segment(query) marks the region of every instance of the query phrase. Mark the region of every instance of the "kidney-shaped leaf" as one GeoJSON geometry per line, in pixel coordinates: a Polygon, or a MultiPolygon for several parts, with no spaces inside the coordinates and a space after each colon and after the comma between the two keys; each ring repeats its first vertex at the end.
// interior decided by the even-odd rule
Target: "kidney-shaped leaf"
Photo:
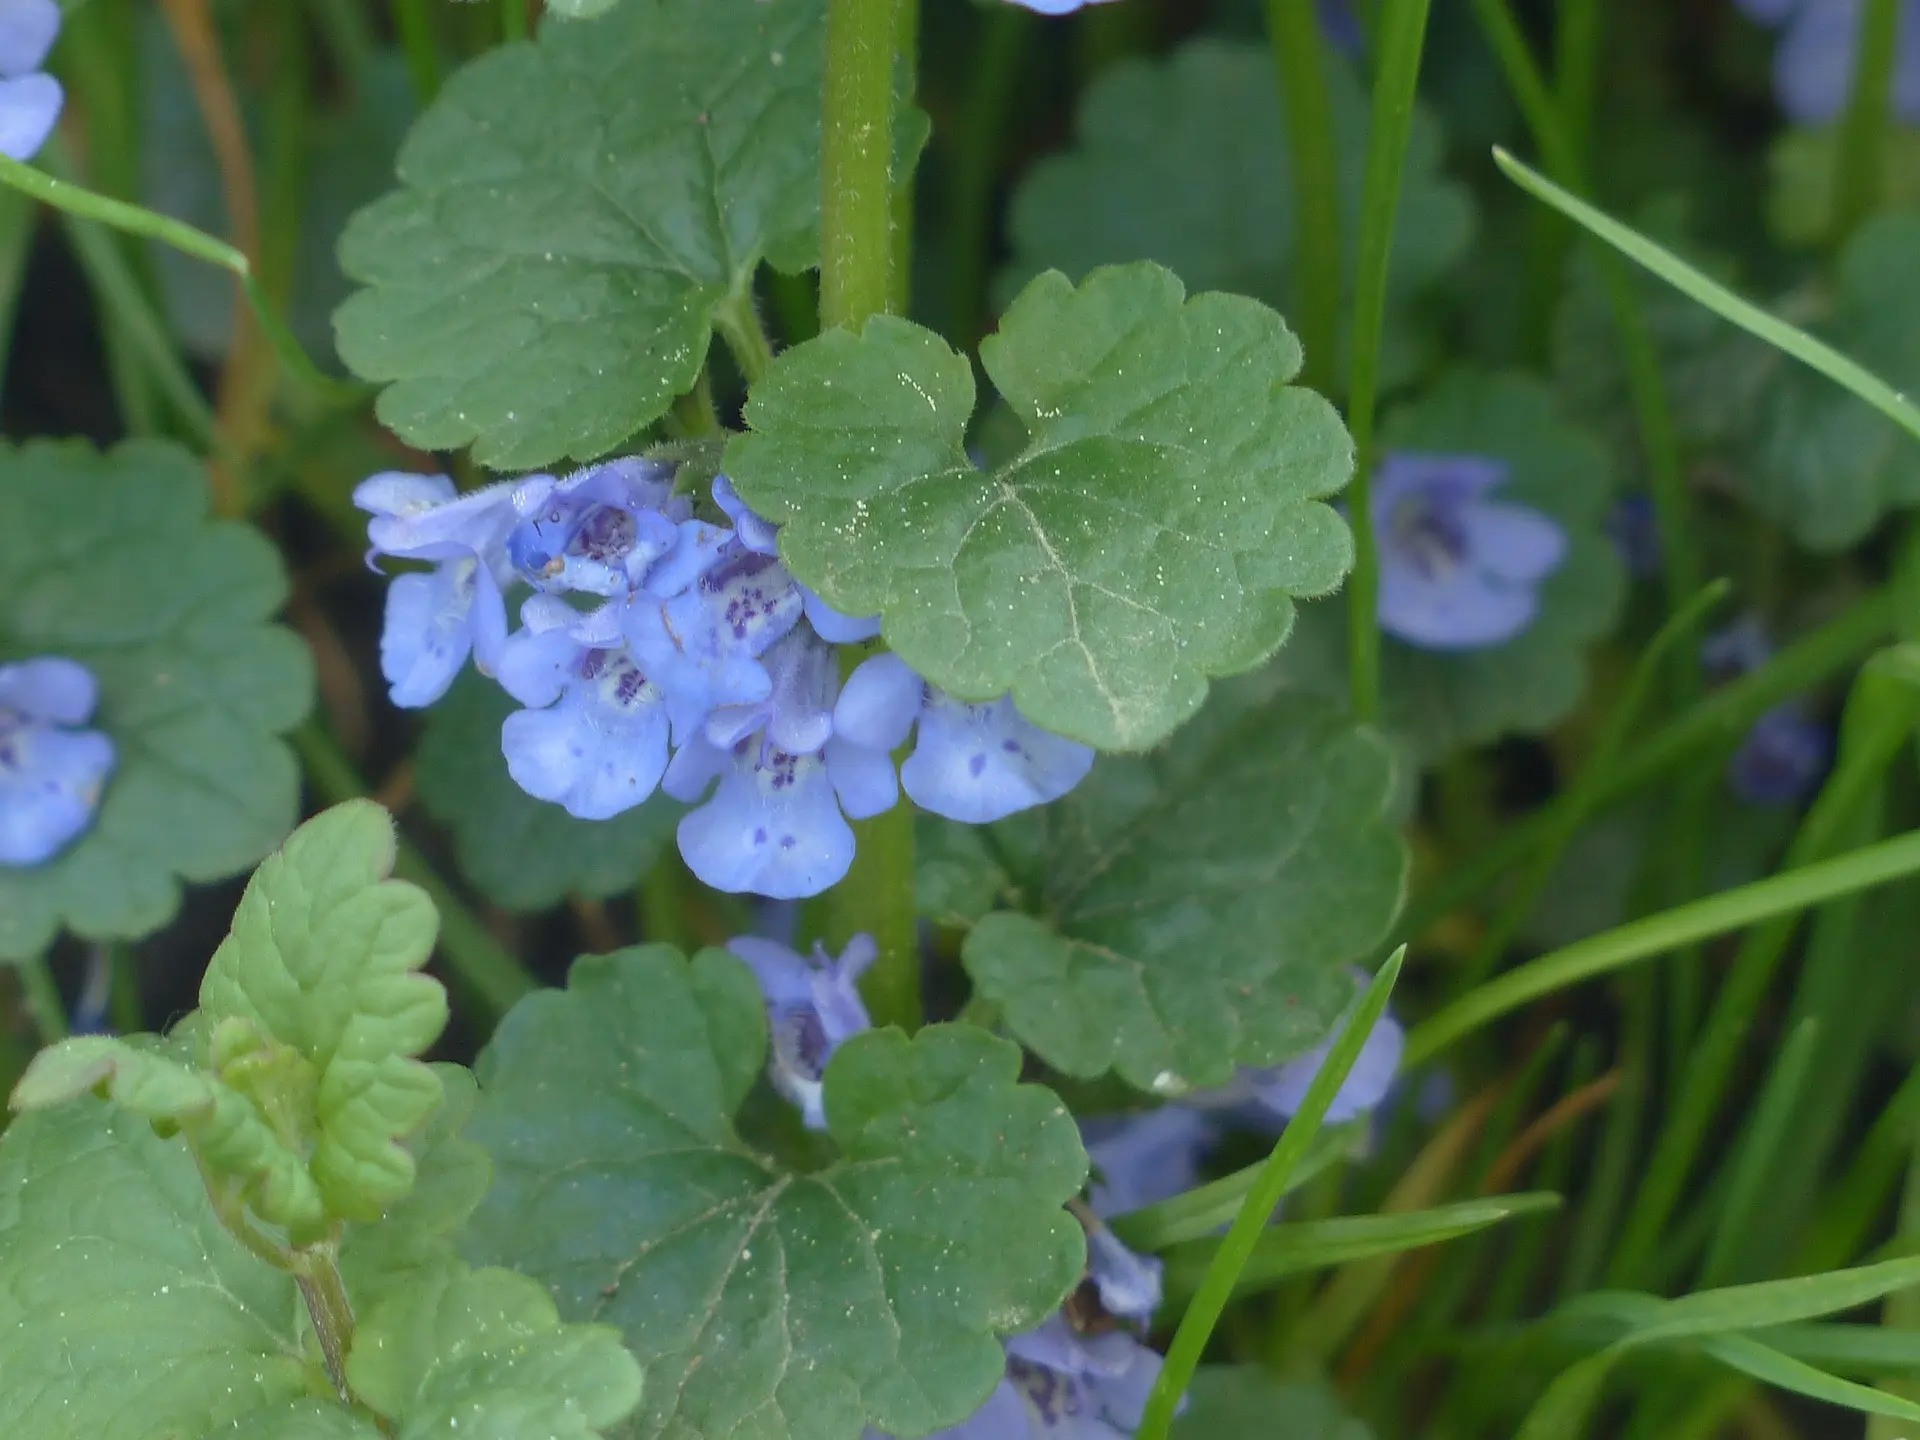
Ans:
{"type": "Polygon", "coordinates": [[[718,1440],[778,1433],[800,1440],[856,1440],[864,1426],[916,1435],[962,1420],[994,1388],[1004,1364],[995,1335],[1035,1325],[1080,1277],[1081,1232],[1060,1207],[1080,1187],[1087,1165],[1069,1116],[1050,1092],[1019,1084],[1016,1047],[967,1027],[931,1027],[910,1041],[895,1030],[858,1035],[837,1052],[827,1072],[827,1117],[841,1157],[810,1174],[790,1171],[743,1143],[731,1119],[755,1083],[768,1041],[764,1005],[750,973],[733,957],[709,950],[690,964],[665,946],[579,960],[567,991],[533,995],[508,1015],[481,1062],[482,1096],[471,1133],[492,1153],[497,1184],[462,1242],[475,1262],[509,1263],[547,1286],[565,1319],[613,1322],[648,1372],[636,1433],[718,1440]]]}
{"type": "Polygon", "coordinates": [[[1213,724],[1211,714],[1185,731],[1159,756],[1102,759],[1076,792],[1044,811],[1046,835],[1029,891],[1040,897],[1035,915],[1003,910],[986,915],[967,937],[963,960],[983,995],[1000,1003],[1012,1033],[1062,1072],[1086,1078],[1113,1070],[1136,1086],[1167,1095],[1226,1082],[1236,1066],[1277,1064],[1323,1041],[1354,993],[1346,967],[1379,941],[1400,905],[1405,869],[1403,846],[1384,812],[1392,786],[1392,761],[1382,741],[1319,701],[1295,694],[1213,724]]]}
{"type": "Polygon", "coordinates": [[[665,411],[673,396],[690,388],[706,356],[715,309],[771,254],[793,269],[811,263],[817,212],[823,0],[633,0],[595,18],[543,27],[537,43],[499,47],[454,75],[408,137],[396,165],[403,187],[356,215],[340,241],[342,269],[367,287],[336,312],[339,353],[362,377],[389,383],[377,406],[383,421],[421,448],[473,446],[480,461],[504,470],[601,455],[665,411]]]}
{"type": "Polygon", "coordinates": [[[113,740],[116,763],[89,828],[63,852],[36,867],[0,867],[0,962],[41,953],[63,926],[89,938],[136,938],[168,922],[179,903],[181,882],[223,879],[250,866],[284,837],[298,815],[299,770],[279,734],[296,725],[312,703],[312,664],[295,635],[268,622],[286,596],[286,576],[273,547],[248,525],[209,519],[205,470],[185,449],[167,443],[129,442],[104,455],[81,443],[0,445],[0,664],[50,655],[84,664],[99,686],[99,704],[90,724],[113,740]]]}
{"type": "Polygon", "coordinates": [[[749,503],[783,526],[780,553],[793,571],[848,614],[882,614],[887,642],[929,680],[968,700],[1008,693],[1036,724],[1103,749],[1146,749],[1200,707],[1210,677],[1252,667],[1286,639],[1297,596],[1326,594],[1351,561],[1350,536],[1325,499],[1350,478],[1351,442],[1330,404],[1290,382],[1300,366],[1300,347],[1277,313],[1243,296],[1186,293],[1172,272],[1148,263],[1099,270],[1076,288],[1055,272],[1035,279],[981,350],[985,369],[1029,431],[1025,453],[991,471],[974,468],[963,445],[975,398],[970,364],[926,329],[880,316],[857,335],[837,329],[784,354],[754,392],[746,414],[753,431],[728,445],[725,468],[749,503]]]}

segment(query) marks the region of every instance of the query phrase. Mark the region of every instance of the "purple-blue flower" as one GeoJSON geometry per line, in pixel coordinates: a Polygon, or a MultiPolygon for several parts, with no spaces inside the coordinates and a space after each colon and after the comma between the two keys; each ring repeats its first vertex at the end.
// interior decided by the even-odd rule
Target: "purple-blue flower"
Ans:
{"type": "Polygon", "coordinates": [[[98,703],[98,689],[92,674],[79,663],[61,657],[43,657],[0,666],[0,865],[20,867],[36,866],[54,857],[83,832],[91,822],[116,759],[113,742],[102,732],[83,728],[98,703]]]}
{"type": "Polygon", "coordinates": [[[387,471],[358,486],[353,500],[369,514],[369,563],[385,555],[432,565],[390,584],[381,661],[395,704],[424,706],[444,695],[469,656],[524,706],[501,727],[508,772],[524,791],[586,819],[606,819],[642,802],[657,787],[695,807],[678,827],[680,850],[696,876],[715,888],[785,900],[815,895],[847,874],[855,847],[851,824],[897,804],[902,782],[926,807],[959,819],[990,820],[1062,794],[1086,774],[1093,752],[1033,727],[1006,701],[968,706],[929,688],[899,661],[866,668],[843,716],[840,647],[877,636],[879,617],[844,615],[797,581],[778,557],[778,528],[751,512],[723,475],[713,481],[713,498],[730,525],[696,519],[665,466],[626,457],[564,475],[535,474],[460,496],[448,478],[387,471]],[[507,593],[530,586],[517,629],[507,632],[507,593]],[[899,775],[890,754],[917,725],[920,741],[899,775]]]}
{"type": "Polygon", "coordinates": [[[0,153],[21,162],[33,158],[51,134],[63,106],[63,91],[58,81],[40,69],[61,29],[62,11],[56,0],[0,0],[0,153]]]}
{"type": "MultiPolygon", "coordinates": [[[[1728,764],[1728,781],[1735,794],[1752,805],[1779,806],[1796,804],[1817,789],[1832,762],[1832,731],[1809,715],[1803,700],[1787,700],[1762,715],[1753,725],[1728,764]]],[[[1726,683],[1759,667],[1771,657],[1774,647],[1765,626],[1756,615],[1748,615],[1708,637],[1701,646],[1701,664],[1710,682],[1726,683]]]]}
{"type": "Polygon", "coordinates": [[[1532,508],[1487,497],[1509,477],[1506,463],[1489,457],[1401,452],[1386,456],[1374,474],[1371,508],[1380,553],[1379,622],[1383,630],[1413,646],[1435,650],[1472,650],[1500,645],[1525,631],[1537,612],[1537,586],[1562,563],[1566,552],[1565,534],[1557,523],[1532,508]]]}
{"type": "MultiPolygon", "coordinates": [[[[1736,5],[1759,24],[1782,31],[1774,57],[1775,92],[1783,112],[1798,124],[1824,124],[1838,119],[1851,100],[1864,7],[1862,0],[1735,0],[1736,5]]],[[[1891,102],[1895,115],[1905,122],[1920,122],[1920,0],[1907,0],[1901,10],[1891,102]]]]}
{"type": "MultiPolygon", "coordinates": [[[[1329,1106],[1322,1123],[1338,1126],[1374,1109],[1385,1098],[1396,1077],[1404,1048],[1405,1031],[1390,1013],[1383,1013],[1367,1036],[1354,1063],[1329,1106]]],[[[1285,1119],[1291,1119],[1301,1107],[1307,1091],[1325,1063],[1341,1028],[1337,1024],[1326,1040],[1307,1053],[1278,1066],[1242,1069],[1227,1088],[1196,1098],[1196,1103],[1243,1103],[1250,1100],[1285,1119]]]]}
{"type": "Polygon", "coordinates": [[[610,597],[627,595],[641,587],[656,564],[673,552],[682,538],[678,523],[691,511],[684,499],[674,499],[668,470],[631,457],[591,467],[567,478],[531,477],[515,489],[515,509],[521,520],[506,538],[507,558],[527,583],[544,590],[575,591],[610,597]]]}
{"type": "Polygon", "coordinates": [[[1831,764],[1833,744],[1830,729],[1809,717],[1798,703],[1789,701],[1763,714],[1753,725],[1729,763],[1728,780],[1735,793],[1749,804],[1772,807],[1797,804],[1817,789],[1831,764]]]}
{"type": "Polygon", "coordinates": [[[1142,1113],[1086,1119],[1079,1126],[1094,1172],[1088,1199],[1095,1214],[1105,1219],[1185,1193],[1198,1183],[1201,1159],[1219,1141],[1220,1127],[1217,1116],[1186,1105],[1168,1104],[1142,1113]]]}
{"type": "Polygon", "coordinates": [[[530,796],[560,804],[577,819],[608,819],[644,802],[656,789],[667,766],[669,725],[663,696],[623,647],[603,648],[574,644],[565,661],[557,667],[558,703],[514,712],[503,722],[501,744],[511,776],[530,796]]]}
{"type": "Polygon", "coordinates": [[[1606,523],[1606,531],[1630,574],[1639,579],[1655,578],[1661,573],[1662,555],[1656,512],[1650,495],[1645,492],[1634,492],[1621,497],[1609,513],[1606,523]]]}
{"type": "Polygon", "coordinates": [[[801,1109],[808,1128],[825,1129],[823,1075],[831,1056],[842,1042],[872,1025],[857,987],[860,976],[873,964],[878,950],[870,934],[854,935],[836,960],[817,941],[809,958],[783,945],[760,937],[735,937],[727,947],[750,966],[766,999],[770,1028],[769,1078],[778,1092],[801,1109]]]}
{"type": "Polygon", "coordinates": [[[1011,2],[1036,13],[1047,16],[1059,16],[1066,15],[1092,4],[1108,3],[1108,0],[1011,0],[1011,2]]]}
{"type": "Polygon", "coordinates": [[[381,667],[393,703],[403,708],[426,707],[445,694],[471,653],[483,669],[492,669],[507,632],[501,584],[505,540],[518,521],[514,485],[506,482],[460,496],[447,476],[385,471],[362,482],[354,491],[353,504],[369,513],[370,561],[382,556],[436,562],[434,569],[398,575],[389,585],[381,644],[381,667]]]}
{"type": "Polygon", "coordinates": [[[654,675],[670,698],[677,742],[684,744],[715,708],[760,702],[770,694],[771,680],[759,658],[799,623],[805,605],[798,586],[779,561],[731,540],[716,548],[713,562],[687,588],[665,600],[639,599],[626,611],[626,637],[636,657],[654,675]]]}
{"type": "Polygon", "coordinates": [[[1085,777],[1095,757],[1091,748],[1040,729],[1020,715],[1009,696],[979,705],[959,701],[926,683],[897,655],[883,654],[864,661],[848,679],[834,710],[834,732],[876,750],[891,753],[918,727],[915,749],[899,769],[902,787],[919,806],[942,816],[967,823],[987,823],[1065,795],[1085,777]]]}

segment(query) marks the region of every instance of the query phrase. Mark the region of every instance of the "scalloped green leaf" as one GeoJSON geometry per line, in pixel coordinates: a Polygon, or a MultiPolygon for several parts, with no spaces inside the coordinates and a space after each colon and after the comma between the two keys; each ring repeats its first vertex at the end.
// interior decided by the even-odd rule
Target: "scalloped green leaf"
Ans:
{"type": "Polygon", "coordinates": [[[537,1434],[547,1440],[588,1440],[626,1417],[641,1400],[641,1369],[611,1326],[561,1323],[551,1298],[533,1281],[507,1270],[457,1270],[426,1278],[372,1310],[358,1326],[345,1371],[355,1396],[400,1423],[400,1440],[455,1434],[470,1440],[520,1440],[537,1434]]]}
{"type": "Polygon", "coordinates": [[[403,186],[353,217],[339,244],[342,268],[365,287],[335,314],[338,351],[361,377],[386,384],[377,413],[400,436],[423,449],[473,448],[478,461],[504,470],[600,456],[665,412],[674,396],[691,388],[707,353],[716,310],[731,296],[744,296],[761,259],[803,270],[816,256],[823,27],[823,0],[633,0],[593,19],[542,27],[537,43],[498,47],[453,75],[403,145],[396,168],[403,186]]]}
{"type": "Polygon", "coordinates": [[[743,497],[783,528],[780,554],[794,572],[847,614],[881,614],[888,643],[927,678],[959,697],[980,701],[1009,693],[1035,724],[1106,750],[1141,750],[1159,741],[1202,705],[1209,678],[1253,667],[1286,639],[1297,597],[1331,591],[1351,562],[1351,537],[1325,499],[1349,479],[1352,444],[1330,404],[1290,381],[1301,364],[1299,345],[1276,313],[1240,295],[1186,294],[1177,276],[1152,263],[1101,269],[1076,288],[1055,272],[1035,279],[980,348],[984,369],[1029,429],[1025,453],[987,472],[973,467],[963,443],[976,398],[970,365],[934,334],[899,318],[875,317],[860,335],[836,329],[782,355],[753,393],[745,415],[752,431],[728,444],[725,467],[743,497]]]}
{"type": "MultiPolygon", "coordinates": [[[[1272,58],[1266,47],[1203,38],[1160,60],[1130,60],[1105,69],[1080,100],[1075,148],[1033,165],[1014,194],[1009,222],[1013,254],[995,289],[1005,299],[1038,272],[1055,267],[1076,278],[1104,264],[1146,259],[1168,265],[1192,287],[1244,293],[1293,314],[1298,302],[1294,257],[1298,206],[1272,58]]],[[[1422,106],[1411,129],[1393,258],[1384,379],[1389,385],[1407,379],[1421,358],[1420,326],[1408,305],[1463,256],[1475,228],[1469,192],[1440,173],[1443,148],[1438,125],[1422,106]]],[[[1346,286],[1353,280],[1371,103],[1348,61],[1329,52],[1321,65],[1334,118],[1346,286]]]]}
{"type": "Polygon", "coordinates": [[[382,1433],[374,1420],[349,1412],[336,1404],[316,1399],[301,1399],[252,1413],[220,1432],[220,1440],[382,1440],[382,1433]]]}
{"type": "Polygon", "coordinates": [[[445,697],[426,712],[425,728],[416,756],[416,786],[426,812],[450,828],[461,870],[490,902],[514,911],[536,911],[552,906],[571,893],[603,898],[633,887],[670,843],[685,807],[658,792],[641,805],[608,821],[582,821],[569,816],[561,807],[533,799],[512,780],[500,748],[501,723],[518,706],[495,684],[468,670],[445,697]]]}
{"type": "MultiPolygon", "coordinates": [[[[1382,450],[1488,454],[1509,462],[1510,477],[1497,496],[1536,508],[1561,524],[1568,540],[1567,558],[1541,586],[1539,612],[1529,629],[1505,644],[1476,651],[1448,653],[1425,651],[1383,635],[1381,649],[1382,725],[1418,764],[1507,733],[1540,733],[1573,711],[1586,687],[1588,647],[1611,631],[1625,599],[1623,564],[1603,529],[1614,488],[1604,447],[1562,415],[1551,390],[1527,376],[1454,371],[1387,417],[1382,434],[1382,450]]],[[[1346,695],[1346,600],[1339,597],[1304,609],[1298,632],[1277,663],[1286,683],[1329,696],[1346,695]]]]}
{"type": "Polygon", "coordinates": [[[200,988],[201,1009],[212,1019],[245,1021],[305,1058],[313,1066],[318,1127],[309,1167],[331,1212],[346,1219],[373,1220],[408,1191],[414,1182],[414,1159],[397,1141],[423,1124],[443,1101],[440,1078],[416,1057],[438,1037],[447,1020],[446,994],[437,981],[419,972],[432,950],[438,923],[432,901],[414,885],[389,878],[396,849],[392,818],[379,805],[364,799],[335,806],[303,824],[248,882],[228,936],[214,954],[200,988]]]}
{"type": "MultiPolygon", "coordinates": [[[[218,1225],[187,1147],[157,1137],[145,1118],[90,1098],[17,1118],[0,1141],[0,1433],[36,1440],[144,1440],[207,1435],[256,1411],[276,1411],[327,1388],[297,1328],[300,1305],[293,1279],[249,1253],[218,1225]]],[[[333,1422],[254,1427],[243,1434],[312,1440],[362,1434],[333,1422]]]]}
{"type": "Polygon", "coordinates": [[[858,1035],[838,1050],[826,1074],[826,1108],[838,1159],[799,1174],[747,1146],[732,1121],[758,1079],[768,1044],[764,1000],[746,967],[724,952],[705,951],[690,963],[668,947],[650,946],[577,961],[567,990],[529,996],[506,1017],[480,1062],[482,1097],[471,1132],[494,1156],[496,1185],[462,1241],[475,1263],[509,1263],[548,1287],[563,1317],[615,1323],[649,1376],[633,1435],[711,1440],[780,1434],[794,1440],[856,1440],[866,1425],[909,1436],[959,1422],[988,1395],[1004,1369],[996,1334],[1036,1325],[1081,1277],[1081,1230],[1060,1208],[1085,1180],[1086,1162],[1071,1118],[1050,1092],[1020,1083],[1016,1047],[967,1026],[931,1026],[910,1040],[893,1030],[858,1035]]]}
{"type": "Polygon", "coordinates": [[[289,748],[276,737],[297,724],[311,706],[313,673],[307,649],[291,632],[269,622],[286,597],[286,576],[274,547],[248,525],[209,518],[205,472],[184,448],[161,442],[129,442],[103,454],[80,442],[0,445],[0,663],[49,654],[86,664],[99,684],[100,702],[92,724],[113,739],[118,760],[91,827],[65,851],[38,867],[0,869],[0,962],[36,956],[65,928],[88,938],[137,938],[168,922],[179,905],[182,883],[221,880],[250,866],[283,838],[298,816],[299,771],[289,748]]]}
{"type": "Polygon", "coordinates": [[[456,1236],[485,1197],[492,1181],[492,1164],[484,1150],[461,1133],[471,1118],[478,1092],[473,1075],[463,1067],[441,1063],[431,1067],[442,1083],[443,1101],[426,1125],[406,1142],[417,1166],[413,1187],[374,1224],[347,1226],[340,1254],[341,1271],[355,1303],[365,1309],[406,1291],[459,1263],[455,1247],[456,1236]]]}
{"type": "Polygon", "coordinates": [[[1373,1440],[1373,1431],[1346,1412],[1337,1395],[1323,1384],[1284,1381],[1260,1365],[1206,1366],[1195,1372],[1185,1407],[1171,1427],[1172,1440],[1373,1440]]]}
{"type": "MultiPolygon", "coordinates": [[[[1755,411],[1745,475],[1747,492],[1762,510],[1781,522],[1804,547],[1819,551],[1837,551],[1863,538],[1887,512],[1920,505],[1920,442],[1834,383],[1798,364],[1782,363],[1755,411]]],[[[1857,231],[1840,256],[1830,312],[1824,323],[1806,327],[1895,386],[1910,391],[1920,388],[1920,212],[1883,213],[1857,231]]]]}
{"type": "Polygon", "coordinates": [[[240,1197],[261,1217],[295,1232],[314,1233],[325,1227],[326,1206],[301,1154],[282,1138],[251,1098],[214,1075],[175,1060],[152,1045],[104,1036],[74,1037],[38,1053],[14,1089],[10,1104],[18,1112],[40,1111],[66,1105],[89,1093],[97,1093],[169,1133],[184,1132],[211,1174],[239,1182],[240,1197]]]}
{"type": "Polygon", "coordinates": [[[1385,810],[1393,788],[1393,761],[1380,739],[1317,698],[1286,694],[1261,707],[1212,709],[1156,756],[1103,758],[1077,790],[1042,812],[1046,836],[1029,878],[1035,913],[999,911],[986,915],[967,937],[962,958],[981,995],[1000,1004],[1007,1028],[1040,1057],[1067,1075],[1086,1078],[1112,1071],[1136,1087],[1167,1095],[1227,1082],[1236,1066],[1283,1062],[1321,1042],[1354,994],[1350,971],[1382,938],[1401,902],[1406,872],[1405,850],[1385,810]]]}

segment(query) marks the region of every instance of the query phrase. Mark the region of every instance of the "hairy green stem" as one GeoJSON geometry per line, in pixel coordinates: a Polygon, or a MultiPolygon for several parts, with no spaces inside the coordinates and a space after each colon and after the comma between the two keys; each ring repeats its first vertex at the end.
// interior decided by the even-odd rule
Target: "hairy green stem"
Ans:
{"type": "MultiPolygon", "coordinates": [[[[399,838],[394,874],[426,891],[439,915],[438,949],[457,979],[464,984],[491,1017],[497,1018],[538,987],[532,976],[494,940],[488,930],[404,837],[399,838]]],[[[368,790],[337,743],[311,720],[292,736],[315,792],[328,804],[366,796],[368,790]]]]}
{"type": "Polygon", "coordinates": [[[68,1037],[70,1030],[64,1005],[45,955],[41,954],[20,962],[15,967],[29,1016],[42,1043],[52,1045],[68,1037]]]}
{"type": "MultiPolygon", "coordinates": [[[[894,294],[890,167],[893,129],[894,73],[901,21],[901,0],[829,0],[822,125],[821,221],[821,324],[859,330],[872,315],[887,312],[894,294]]],[[[855,857],[846,877],[810,907],[806,928],[837,951],[856,933],[872,934],[879,956],[861,986],[875,1024],[916,1029],[922,1016],[914,886],[914,809],[903,801],[879,816],[854,822],[855,857]]],[[[847,646],[842,663],[850,669],[862,652],[847,646]]]]}
{"type": "Polygon", "coordinates": [[[439,52],[432,19],[432,10],[435,0],[393,0],[394,20],[407,68],[418,102],[424,107],[436,97],[441,82],[439,52]]]}
{"type": "MultiPolygon", "coordinates": [[[[910,308],[916,200],[915,187],[919,177],[919,167],[915,166],[907,174],[903,183],[892,188],[890,212],[891,222],[889,308],[892,313],[906,314],[910,308]]],[[[918,80],[921,20],[920,0],[897,0],[895,39],[899,69],[918,80]]]]}
{"type": "Polygon", "coordinates": [[[294,1275],[314,1327],[335,1391],[343,1404],[353,1405],[353,1397],[345,1375],[345,1360],[351,1350],[354,1331],[354,1317],[333,1246],[327,1245],[296,1252],[294,1275]]]}
{"type": "Polygon", "coordinates": [[[1334,117],[1325,75],[1328,53],[1320,32],[1317,0],[1265,0],[1266,19],[1287,138],[1296,222],[1295,238],[1296,309],[1304,356],[1303,383],[1324,392],[1331,390],[1342,287],[1342,214],[1334,117]]]}
{"type": "Polygon", "coordinates": [[[829,0],[823,102],[821,195],[821,324],[858,330],[868,318],[890,308],[892,263],[890,166],[893,130],[893,77],[900,0],[829,0]]]}
{"type": "Polygon", "coordinates": [[[1548,954],[1504,974],[1448,1006],[1409,1033],[1403,1058],[1404,1069],[1413,1070],[1471,1032],[1545,995],[1689,944],[1920,872],[1920,830],[1825,861],[1777,875],[1638,920],[1548,954]]]}
{"type": "Polygon", "coordinates": [[[1840,125],[1838,153],[1834,172],[1831,240],[1837,247],[1873,211],[1884,185],[1893,88],[1903,19],[1920,24],[1904,0],[1865,0],[1854,51],[1856,59],[1851,98],[1840,125]]]}
{"type": "Polygon", "coordinates": [[[715,326],[749,386],[756,384],[763,378],[772,362],[772,349],[750,287],[737,289],[715,313],[715,326]]]}
{"type": "Polygon", "coordinates": [[[1380,32],[1357,255],[1348,420],[1355,447],[1356,471],[1346,502],[1355,542],[1355,562],[1348,586],[1349,660],[1352,710],[1359,721],[1372,722],[1379,714],[1378,550],[1370,499],[1375,419],[1392,246],[1427,25],[1429,0],[1387,0],[1380,32]]]}

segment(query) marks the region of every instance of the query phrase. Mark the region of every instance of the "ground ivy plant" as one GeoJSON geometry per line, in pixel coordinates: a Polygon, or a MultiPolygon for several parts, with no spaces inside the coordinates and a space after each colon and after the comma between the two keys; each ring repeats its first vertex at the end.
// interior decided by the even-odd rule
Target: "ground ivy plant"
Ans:
{"type": "Polygon", "coordinates": [[[0,0],[0,930],[0,1436],[36,1440],[1462,1440],[1806,1434],[1772,1391],[1870,1416],[1875,1440],[1920,1420],[1913,923],[1920,712],[1920,215],[1920,5],[1908,0],[1561,1],[1217,0],[0,0]]]}

